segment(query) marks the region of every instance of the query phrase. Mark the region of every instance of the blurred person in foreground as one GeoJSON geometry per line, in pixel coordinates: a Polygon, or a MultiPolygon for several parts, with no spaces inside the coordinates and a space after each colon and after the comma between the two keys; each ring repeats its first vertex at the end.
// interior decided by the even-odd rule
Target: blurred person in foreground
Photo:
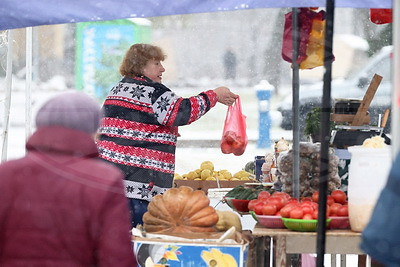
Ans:
{"type": "Polygon", "coordinates": [[[178,133],[178,126],[187,125],[199,119],[219,102],[226,105],[232,105],[238,96],[230,91],[227,87],[219,87],[188,98],[179,97],[167,87],[161,83],[162,75],[165,70],[161,62],[166,58],[161,48],[147,44],[133,44],[126,53],[120,67],[120,74],[124,77],[110,91],[103,105],[104,116],[99,129],[99,136],[97,143],[101,158],[118,166],[124,173],[125,193],[130,203],[132,219],[132,227],[142,223],[142,216],[147,210],[148,204],[155,195],[160,194],[172,187],[175,167],[175,152],[178,133]]]}
{"type": "Polygon", "coordinates": [[[129,230],[131,228],[127,201],[124,195],[121,171],[99,159],[94,137],[99,125],[101,115],[100,107],[95,100],[83,93],[70,91],[58,95],[47,101],[39,110],[36,117],[36,130],[26,143],[27,154],[22,158],[5,162],[0,167],[0,266],[136,266],[129,230]]]}

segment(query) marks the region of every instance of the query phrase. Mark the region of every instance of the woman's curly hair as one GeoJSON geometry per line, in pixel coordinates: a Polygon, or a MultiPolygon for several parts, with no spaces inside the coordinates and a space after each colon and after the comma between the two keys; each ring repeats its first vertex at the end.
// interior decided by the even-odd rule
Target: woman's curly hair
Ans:
{"type": "Polygon", "coordinates": [[[166,57],[160,47],[155,46],[148,44],[133,44],[126,53],[120,66],[119,73],[124,76],[129,75],[129,76],[138,77],[143,76],[143,70],[149,60],[155,60],[164,61],[166,57]]]}

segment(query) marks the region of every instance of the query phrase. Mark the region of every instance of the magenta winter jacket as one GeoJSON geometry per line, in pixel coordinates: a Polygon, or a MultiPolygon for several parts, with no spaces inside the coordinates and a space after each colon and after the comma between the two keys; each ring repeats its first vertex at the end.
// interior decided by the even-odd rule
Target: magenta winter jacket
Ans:
{"type": "Polygon", "coordinates": [[[136,266],[129,233],[130,225],[128,206],[122,183],[123,177],[117,168],[98,159],[97,149],[92,137],[84,132],[54,126],[40,128],[30,138],[27,143],[27,155],[23,158],[6,162],[0,165],[0,266],[60,266],[136,266]]]}

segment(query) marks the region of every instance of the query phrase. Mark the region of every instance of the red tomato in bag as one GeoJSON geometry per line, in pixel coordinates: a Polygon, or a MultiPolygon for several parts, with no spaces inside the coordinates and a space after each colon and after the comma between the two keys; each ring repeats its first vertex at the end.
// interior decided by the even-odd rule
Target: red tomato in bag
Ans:
{"type": "Polygon", "coordinates": [[[242,155],[245,151],[245,147],[244,145],[240,145],[242,146],[234,149],[232,150],[234,151],[232,151],[234,155],[238,156],[242,155]]]}
{"type": "Polygon", "coordinates": [[[232,145],[237,139],[237,138],[236,134],[232,131],[228,131],[224,134],[223,138],[227,144],[232,145]]]}
{"type": "Polygon", "coordinates": [[[232,152],[231,150],[231,146],[225,142],[223,141],[221,144],[221,149],[222,153],[227,154],[231,153],[232,152]]]}

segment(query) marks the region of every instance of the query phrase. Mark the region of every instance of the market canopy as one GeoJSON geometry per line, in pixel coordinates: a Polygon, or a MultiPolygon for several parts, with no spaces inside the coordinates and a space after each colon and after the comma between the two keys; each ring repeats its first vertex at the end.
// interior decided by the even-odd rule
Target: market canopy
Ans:
{"type": "MultiPolygon", "coordinates": [[[[33,26],[72,23],[90,21],[100,21],[127,18],[136,18],[197,13],[241,10],[261,8],[308,7],[323,7],[327,4],[325,0],[213,0],[182,0],[178,1],[154,0],[147,1],[139,0],[33,0],[25,1],[5,0],[1,0],[0,7],[0,30],[20,28],[33,26]]],[[[392,0],[336,0],[335,7],[360,8],[392,8],[392,0]]]]}

